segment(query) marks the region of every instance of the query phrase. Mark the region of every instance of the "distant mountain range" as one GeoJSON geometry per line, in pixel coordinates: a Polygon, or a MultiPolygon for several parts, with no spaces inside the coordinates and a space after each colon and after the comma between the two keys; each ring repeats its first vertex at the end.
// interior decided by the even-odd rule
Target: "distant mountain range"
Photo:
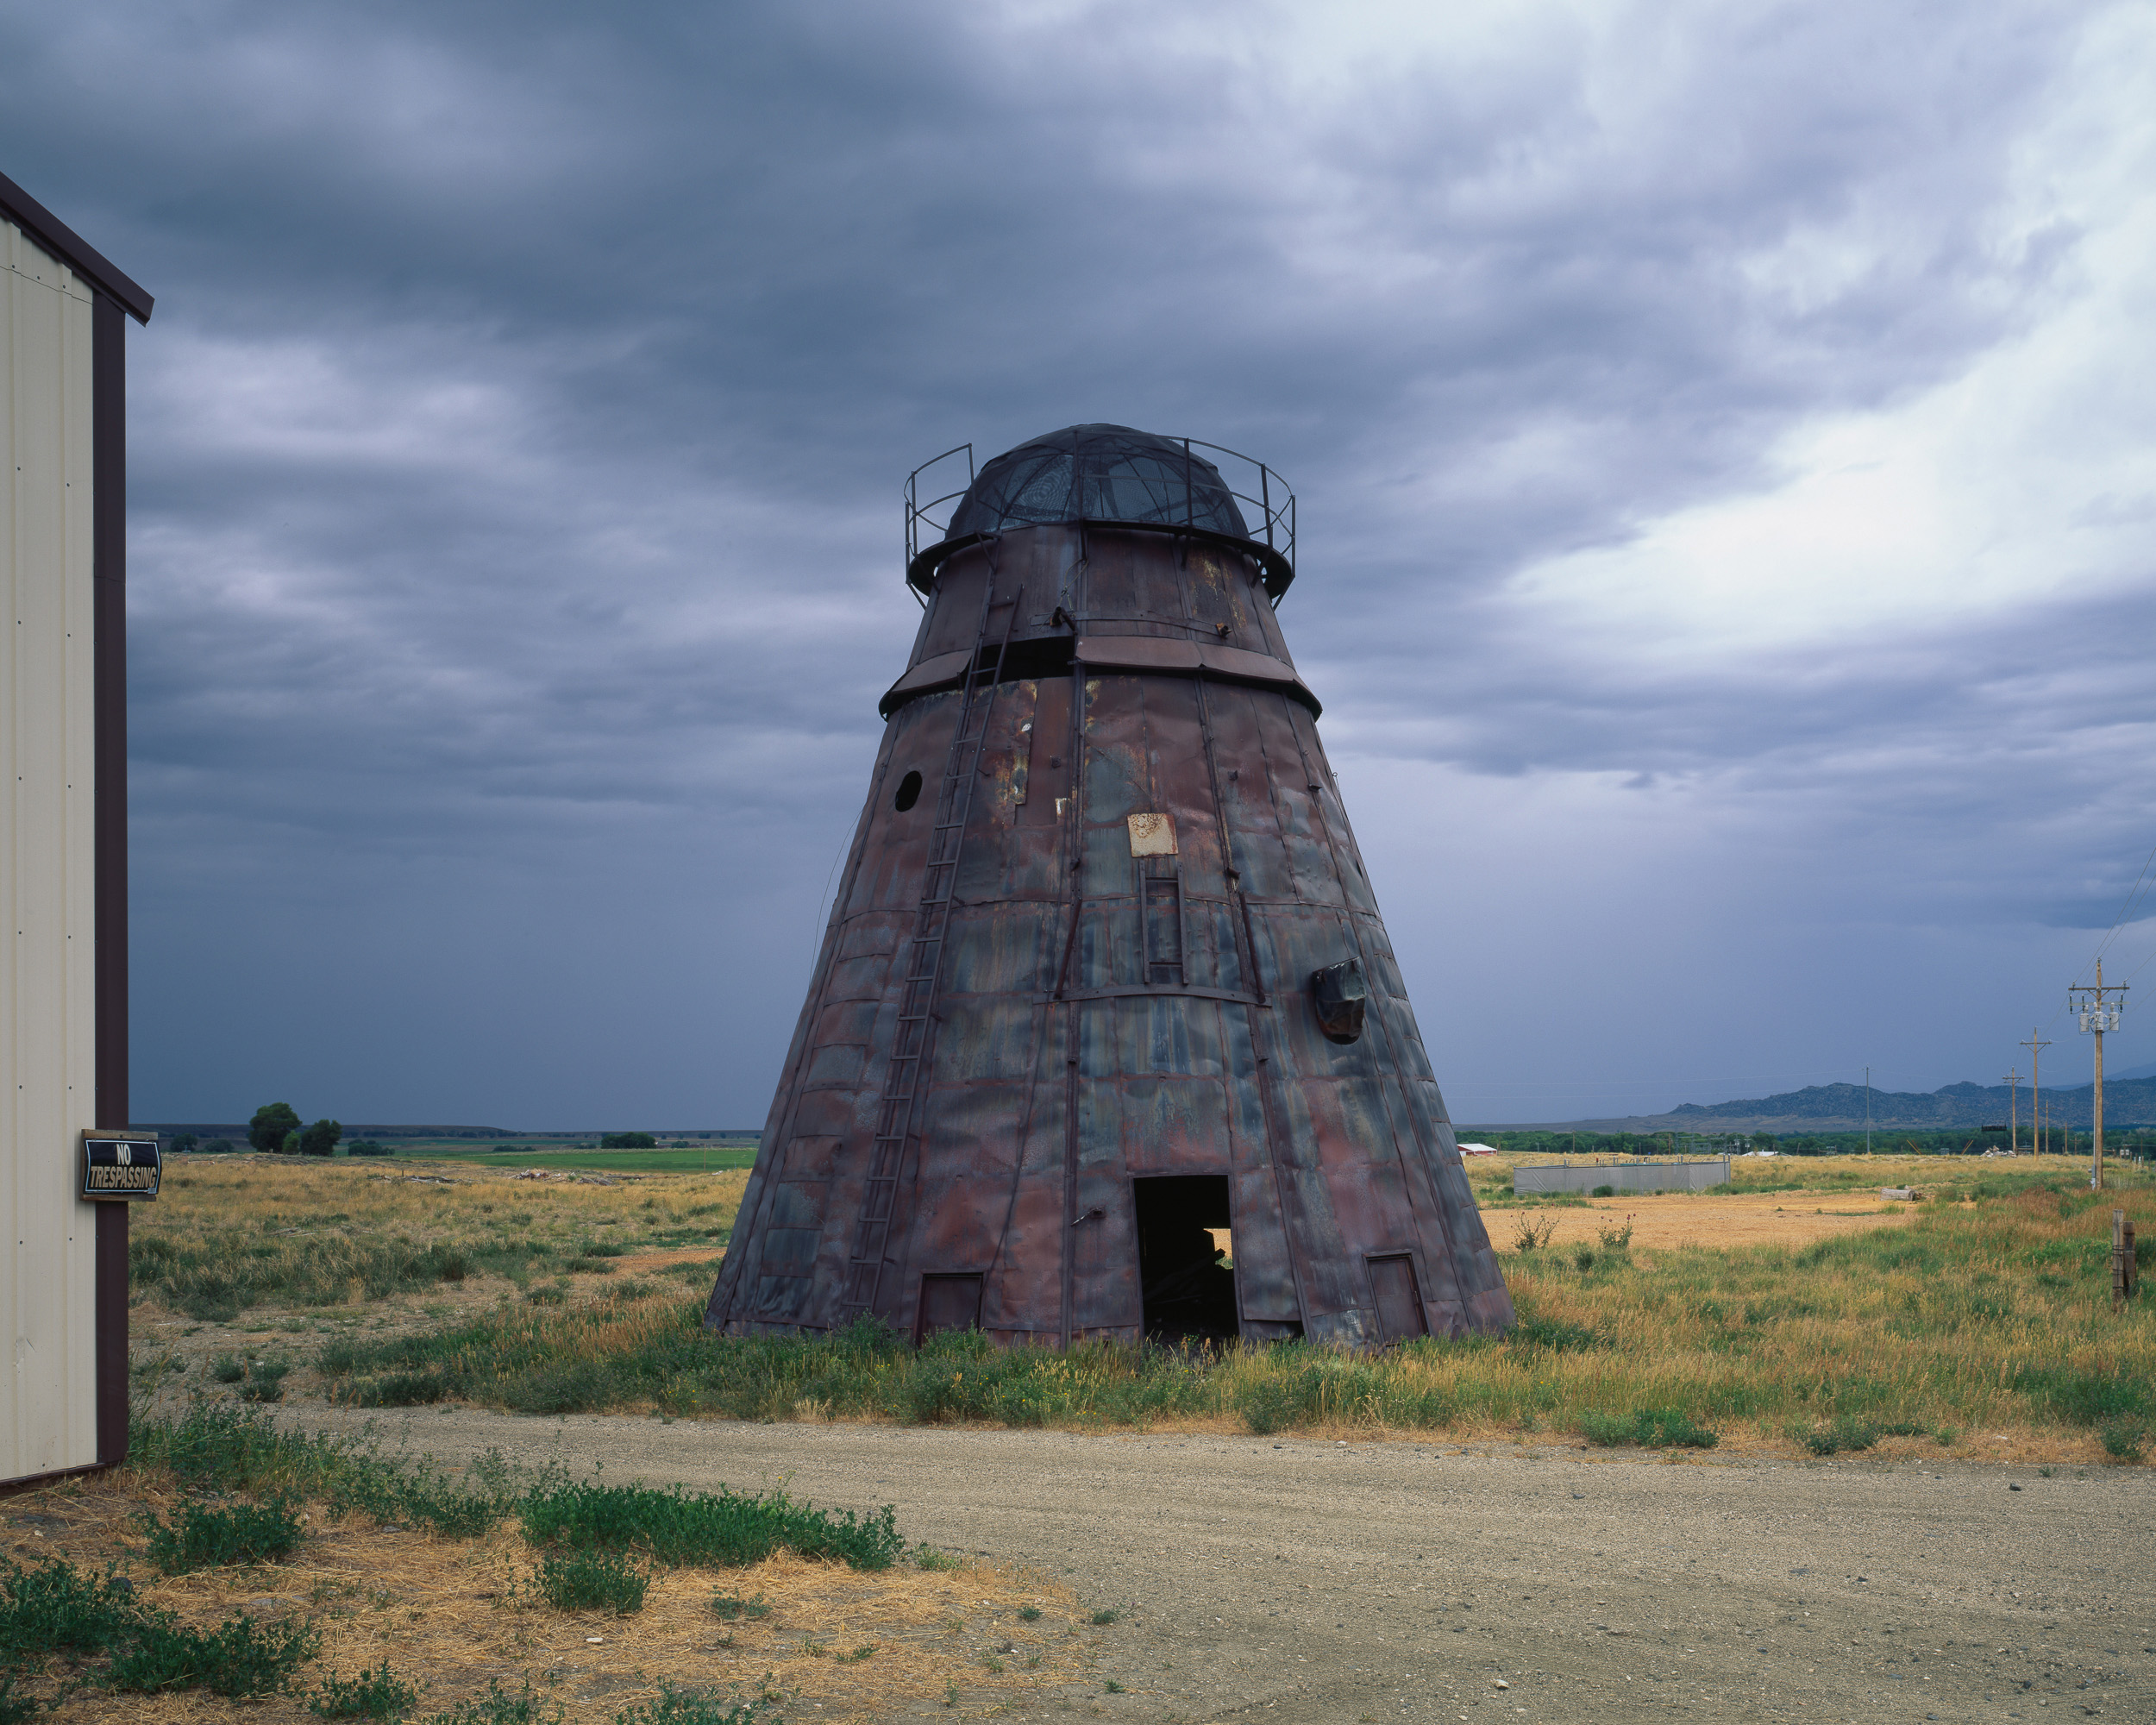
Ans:
{"type": "MultiPolygon", "coordinates": [[[[1545,1125],[1608,1132],[1768,1132],[1779,1134],[1862,1129],[1866,1122],[1866,1090],[1863,1085],[1836,1083],[1758,1098],[1730,1101],[1711,1105],[1684,1103],[1663,1114],[1550,1123],[1545,1125]]],[[[1981,1086],[1965,1081],[1927,1094],[1871,1090],[1870,1120],[1874,1128],[1940,1130],[2008,1123],[2011,1101],[2008,1085],[1981,1086]]],[[[2105,1112],[2107,1130],[2156,1123],[2156,1064],[2128,1069],[2134,1076],[2106,1075],[2105,1112]]],[[[2046,1123],[2088,1130],[2093,1121],[2093,1084],[2042,1091],[2046,1123]]],[[[2024,1130],[2031,1124],[2031,1094],[2025,1085],[2019,1093],[2018,1117],[2024,1130]]]]}

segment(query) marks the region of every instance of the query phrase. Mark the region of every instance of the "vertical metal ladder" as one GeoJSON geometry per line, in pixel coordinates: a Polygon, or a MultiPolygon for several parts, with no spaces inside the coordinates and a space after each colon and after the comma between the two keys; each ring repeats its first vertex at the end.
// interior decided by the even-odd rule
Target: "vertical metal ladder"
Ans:
{"type": "Polygon", "coordinates": [[[906,957],[905,982],[843,1302],[848,1316],[856,1318],[875,1309],[900,1179],[933,1040],[931,1028],[955,882],[982,747],[994,706],[996,686],[1022,601],[1022,587],[1007,602],[1009,613],[992,657],[987,650],[990,618],[997,607],[992,565],[936,808],[923,890],[906,957]]]}

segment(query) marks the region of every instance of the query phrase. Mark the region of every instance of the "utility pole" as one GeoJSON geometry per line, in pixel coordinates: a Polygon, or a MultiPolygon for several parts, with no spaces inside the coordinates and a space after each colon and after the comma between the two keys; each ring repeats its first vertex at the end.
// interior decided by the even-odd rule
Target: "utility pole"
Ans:
{"type": "Polygon", "coordinates": [[[1865,1075],[1866,1104],[1866,1156],[1871,1155],[1872,1141],[1872,1113],[1871,1074],[1871,1068],[1868,1065],[1865,1068],[1865,1075]]]}
{"type": "Polygon", "coordinates": [[[2009,1154],[2018,1154],[2018,1085],[2021,1079],[2017,1070],[2002,1076],[2002,1082],[2009,1083],[2010,1095],[2010,1127],[2009,1154]]]}
{"type": "Polygon", "coordinates": [[[2044,1132],[2040,1107],[2040,1049],[2052,1044],[2049,1040],[2040,1039],[2040,1030],[2033,1026],[2031,1038],[2019,1044],[2032,1050],[2032,1094],[2033,1154],[2044,1154],[2044,1132]]]}
{"type": "Polygon", "coordinates": [[[2124,1003],[2122,999],[2115,1005],[2108,1004],[2106,996],[2127,993],[2128,985],[2105,985],[2103,981],[2101,960],[2096,959],[2095,984],[2069,988],[2069,1009],[2078,1013],[2081,1032],[2092,1034],[2095,1044],[2092,1150],[2090,1189],[2102,1190],[2103,1146],[2103,1045],[2104,1033],[2119,1029],[2124,1003]]]}

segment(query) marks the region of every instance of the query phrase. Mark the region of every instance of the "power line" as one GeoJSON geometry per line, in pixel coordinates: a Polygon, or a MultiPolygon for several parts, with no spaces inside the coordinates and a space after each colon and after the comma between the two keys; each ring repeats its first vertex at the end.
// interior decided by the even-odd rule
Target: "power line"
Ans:
{"type": "Polygon", "coordinates": [[[2153,848],[2129,889],[2118,915],[2102,939],[2091,960],[2100,961],[2121,930],[2133,919],[2131,913],[2139,901],[2147,898],[2151,889],[2156,888],[2156,845],[2153,848]]]}

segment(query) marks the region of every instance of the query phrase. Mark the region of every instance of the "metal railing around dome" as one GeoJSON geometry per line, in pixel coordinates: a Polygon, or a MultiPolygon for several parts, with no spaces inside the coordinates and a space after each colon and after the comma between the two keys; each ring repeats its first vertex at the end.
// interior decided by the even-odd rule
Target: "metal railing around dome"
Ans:
{"type": "MultiPolygon", "coordinates": [[[[1242,465],[1234,475],[1216,459],[1213,462],[1231,497],[1245,507],[1245,522],[1257,521],[1262,527],[1250,530],[1250,543],[1262,542],[1282,571],[1274,601],[1294,578],[1297,500],[1282,477],[1263,462],[1223,446],[1188,437],[1163,438],[1182,448],[1186,462],[1183,489],[1186,528],[1196,530],[1192,452],[1203,450],[1242,465]]],[[[909,474],[905,488],[905,570],[910,586],[922,552],[946,540],[952,515],[977,478],[971,442],[943,452],[909,474]],[[920,494],[956,480],[956,460],[964,456],[966,482],[924,501],[920,494]],[[922,479],[940,467],[943,474],[924,485],[922,479]],[[924,525],[935,535],[924,542],[924,525]]],[[[1176,524],[1155,520],[1138,524],[1174,527],[1176,524]]]]}

